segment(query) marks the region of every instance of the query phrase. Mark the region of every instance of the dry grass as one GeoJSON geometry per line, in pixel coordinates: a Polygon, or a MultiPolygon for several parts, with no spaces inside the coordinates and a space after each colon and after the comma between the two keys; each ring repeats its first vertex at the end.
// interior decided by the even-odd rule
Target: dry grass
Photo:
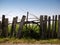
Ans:
{"type": "Polygon", "coordinates": [[[27,39],[23,38],[21,39],[9,38],[0,38],[0,43],[4,43],[8,42],[9,43],[24,43],[33,44],[37,44],[35,43],[40,44],[47,44],[45,43],[54,44],[60,44],[60,40],[58,39],[54,39],[42,40],[31,39],[27,39]]]}

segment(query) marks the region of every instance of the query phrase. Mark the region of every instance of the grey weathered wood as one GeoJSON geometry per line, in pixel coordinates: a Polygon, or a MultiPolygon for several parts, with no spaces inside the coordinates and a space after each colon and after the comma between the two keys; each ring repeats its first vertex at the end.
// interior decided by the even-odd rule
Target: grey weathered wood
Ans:
{"type": "Polygon", "coordinates": [[[17,22],[18,16],[16,16],[16,24],[17,22]]]}
{"type": "Polygon", "coordinates": [[[2,35],[1,33],[2,37],[7,37],[8,35],[8,19],[4,17],[6,16],[4,15],[2,15],[2,35]]]}
{"type": "Polygon", "coordinates": [[[2,26],[1,28],[2,25],[0,20],[0,37],[2,32],[2,26]]]}
{"type": "Polygon", "coordinates": [[[44,36],[43,27],[43,16],[41,14],[40,19],[40,36],[43,40],[44,36]]]}
{"type": "Polygon", "coordinates": [[[28,21],[28,18],[29,12],[27,12],[27,17],[26,21],[28,21]]]}
{"type": "Polygon", "coordinates": [[[21,38],[22,34],[23,24],[24,26],[26,16],[23,15],[23,16],[19,25],[19,28],[17,34],[17,38],[21,38]]]}
{"type": "Polygon", "coordinates": [[[11,30],[11,36],[9,37],[11,37],[14,36],[12,37],[16,36],[16,28],[17,18],[19,17],[14,17],[13,20],[11,30]]]}
{"type": "Polygon", "coordinates": [[[54,16],[51,18],[53,18],[52,21],[53,19],[52,24],[52,38],[54,38],[55,26],[54,16]]]}
{"type": "Polygon", "coordinates": [[[44,38],[48,37],[47,36],[47,15],[45,15],[44,17],[44,21],[43,24],[44,22],[43,28],[44,26],[43,30],[44,28],[44,38]]]}
{"type": "Polygon", "coordinates": [[[50,29],[51,31],[50,23],[51,17],[49,15],[48,20],[48,32],[46,33],[48,33],[47,37],[50,38],[50,33],[51,35],[50,29]]]}
{"type": "Polygon", "coordinates": [[[60,14],[58,17],[58,30],[57,37],[60,38],[60,14]]]}
{"type": "Polygon", "coordinates": [[[5,20],[5,24],[4,22],[5,25],[4,29],[5,35],[6,38],[8,35],[8,18],[6,18],[5,20]]]}
{"type": "Polygon", "coordinates": [[[55,17],[55,27],[54,36],[56,39],[57,35],[57,31],[56,33],[57,27],[57,14],[55,17]]]}
{"type": "MultiPolygon", "coordinates": [[[[26,21],[27,22],[28,22],[28,18],[29,12],[27,12],[26,21]]],[[[26,24],[26,31],[28,27],[27,24],[26,22],[26,24]]]]}
{"type": "Polygon", "coordinates": [[[11,28],[11,32],[10,37],[14,36],[14,30],[15,32],[14,25],[15,18],[14,16],[11,28]]]}
{"type": "Polygon", "coordinates": [[[5,21],[5,15],[2,15],[2,37],[5,37],[5,33],[4,31],[5,23],[4,25],[5,21]]]}

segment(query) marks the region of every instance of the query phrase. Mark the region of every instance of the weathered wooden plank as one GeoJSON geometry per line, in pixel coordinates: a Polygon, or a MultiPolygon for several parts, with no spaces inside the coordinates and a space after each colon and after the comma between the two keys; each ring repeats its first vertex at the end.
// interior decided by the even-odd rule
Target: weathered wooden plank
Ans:
{"type": "Polygon", "coordinates": [[[2,37],[5,37],[5,33],[4,31],[5,23],[4,25],[5,21],[5,15],[2,15],[2,37]]]}
{"type": "Polygon", "coordinates": [[[44,26],[43,30],[44,28],[44,38],[47,38],[47,15],[45,15],[44,17],[44,21],[43,24],[44,22],[43,28],[44,26]]]}
{"type": "Polygon", "coordinates": [[[0,20],[0,37],[2,32],[2,26],[1,28],[2,25],[0,20]]]}
{"type": "Polygon", "coordinates": [[[18,16],[16,16],[16,24],[17,22],[18,16]]]}
{"type": "Polygon", "coordinates": [[[54,37],[55,39],[57,36],[57,31],[56,33],[57,27],[57,14],[55,17],[55,26],[54,37]]]}
{"type": "Polygon", "coordinates": [[[8,19],[6,18],[5,20],[5,15],[2,15],[2,35],[1,33],[2,37],[7,37],[8,35],[8,31],[7,33],[8,27],[8,19]]]}
{"type": "Polygon", "coordinates": [[[55,25],[54,16],[51,18],[53,18],[52,23],[52,38],[54,38],[54,37],[55,25]]]}
{"type": "Polygon", "coordinates": [[[11,30],[11,36],[9,37],[11,37],[14,36],[12,37],[16,36],[16,28],[17,18],[19,17],[14,17],[13,20],[11,30]]]}
{"type": "MultiPolygon", "coordinates": [[[[26,21],[27,22],[28,22],[28,18],[29,12],[27,12],[26,21]]],[[[26,31],[28,27],[27,24],[26,22],[26,24],[26,31]]]]}
{"type": "Polygon", "coordinates": [[[51,28],[50,25],[51,25],[50,22],[51,18],[49,15],[48,20],[48,29],[47,33],[48,33],[47,37],[50,38],[51,31],[50,33],[51,28]]]}
{"type": "Polygon", "coordinates": [[[28,21],[28,18],[29,12],[27,12],[27,16],[26,21],[28,21]]]}
{"type": "Polygon", "coordinates": [[[15,32],[14,25],[15,18],[14,16],[11,28],[11,32],[10,37],[14,36],[14,30],[15,32]]]}
{"type": "Polygon", "coordinates": [[[43,40],[44,39],[44,35],[43,28],[43,16],[41,14],[40,19],[40,36],[43,40]]]}
{"type": "Polygon", "coordinates": [[[6,38],[8,35],[8,18],[6,18],[5,20],[5,24],[4,22],[5,25],[4,29],[5,35],[6,38]]]}
{"type": "Polygon", "coordinates": [[[21,38],[22,36],[22,31],[25,20],[26,16],[23,15],[23,16],[19,25],[19,28],[17,34],[17,38],[21,38]]]}
{"type": "Polygon", "coordinates": [[[60,40],[60,14],[58,17],[58,31],[57,36],[60,40]]]}

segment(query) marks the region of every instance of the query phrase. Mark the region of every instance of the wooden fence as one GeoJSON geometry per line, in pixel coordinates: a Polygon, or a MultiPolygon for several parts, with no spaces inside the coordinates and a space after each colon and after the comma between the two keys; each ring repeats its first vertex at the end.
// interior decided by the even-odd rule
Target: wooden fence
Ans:
{"type": "Polygon", "coordinates": [[[22,21],[18,22],[17,21],[18,17],[14,17],[12,23],[10,34],[8,31],[8,26],[9,22],[8,24],[8,18],[5,18],[5,15],[2,15],[2,21],[0,21],[0,37],[9,37],[7,36],[14,37],[21,38],[22,36],[23,25],[26,24],[31,24],[29,23],[37,24],[38,24],[38,25],[40,29],[39,28],[40,32],[39,34],[40,38],[44,39],[53,38],[60,38],[60,15],[57,16],[57,15],[51,17],[46,15],[45,16],[41,15],[40,16],[39,22],[29,21],[25,21],[26,17],[26,16],[23,15],[21,20],[22,21]],[[16,26],[17,22],[19,25],[19,28],[17,33],[16,31],[16,26]],[[52,18],[52,19],[51,20],[51,18],[52,18]]]}

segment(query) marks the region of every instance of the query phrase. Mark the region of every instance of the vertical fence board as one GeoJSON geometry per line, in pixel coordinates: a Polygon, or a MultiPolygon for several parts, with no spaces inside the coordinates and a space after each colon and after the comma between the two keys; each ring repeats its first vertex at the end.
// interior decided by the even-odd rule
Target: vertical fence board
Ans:
{"type": "Polygon", "coordinates": [[[57,31],[56,33],[57,27],[57,14],[55,17],[55,26],[54,37],[55,39],[57,36],[57,31]]]}
{"type": "Polygon", "coordinates": [[[25,20],[26,16],[23,15],[23,16],[19,25],[19,28],[17,34],[17,38],[21,38],[22,34],[22,31],[25,20]]]}
{"type": "Polygon", "coordinates": [[[52,18],[52,38],[54,38],[54,36],[55,26],[54,15],[52,18]]]}
{"type": "Polygon", "coordinates": [[[8,35],[8,18],[6,18],[5,21],[5,27],[4,28],[6,38],[8,35]]]}
{"type": "Polygon", "coordinates": [[[1,28],[2,25],[0,20],[0,37],[2,32],[2,26],[1,28]]]}
{"type": "Polygon", "coordinates": [[[5,21],[5,15],[2,15],[2,37],[5,37],[5,33],[4,31],[5,23],[4,25],[5,21]]]}
{"type": "Polygon", "coordinates": [[[50,28],[51,30],[50,23],[51,17],[49,15],[48,20],[48,32],[46,33],[48,33],[47,37],[50,38],[50,33],[51,35],[50,28]]]}
{"type": "Polygon", "coordinates": [[[45,15],[44,18],[44,27],[43,25],[44,29],[43,27],[44,31],[44,38],[46,38],[47,34],[46,30],[47,32],[47,15],[45,15]]]}
{"type": "Polygon", "coordinates": [[[44,35],[43,28],[43,16],[41,14],[40,19],[40,35],[42,39],[44,39],[44,35]]]}
{"type": "Polygon", "coordinates": [[[58,17],[58,31],[57,36],[60,40],[60,14],[58,17]]]}
{"type": "Polygon", "coordinates": [[[18,17],[16,15],[15,22],[15,28],[14,26],[15,30],[15,33],[14,31],[15,35],[16,37],[16,28],[17,24],[16,26],[18,17]]]}
{"type": "Polygon", "coordinates": [[[10,37],[14,36],[14,30],[15,32],[14,25],[15,18],[13,18],[13,20],[11,28],[11,36],[10,37]]]}
{"type": "Polygon", "coordinates": [[[13,19],[11,31],[11,36],[9,37],[11,37],[14,36],[12,37],[16,36],[16,29],[17,17],[14,17],[13,19]]]}

